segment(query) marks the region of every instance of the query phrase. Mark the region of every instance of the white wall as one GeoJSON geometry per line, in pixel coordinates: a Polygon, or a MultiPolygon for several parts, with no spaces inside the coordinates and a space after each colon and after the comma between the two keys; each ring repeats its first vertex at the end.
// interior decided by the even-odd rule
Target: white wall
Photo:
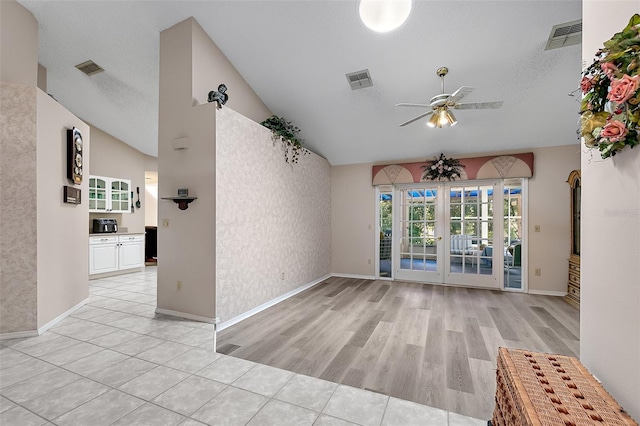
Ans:
{"type": "Polygon", "coordinates": [[[217,316],[224,322],[278,297],[329,274],[331,261],[330,192],[330,166],[327,160],[315,154],[300,156],[298,164],[290,165],[285,162],[280,143],[273,144],[270,130],[224,106],[216,115],[216,275],[217,316]]]}
{"type": "Polygon", "coordinates": [[[82,133],[84,158],[91,155],[92,133],[89,126],[76,117],[44,92],[37,89],[37,236],[37,296],[38,328],[43,326],[88,298],[89,294],[88,277],[88,229],[86,225],[89,219],[87,198],[88,190],[88,175],[90,169],[85,161],[85,170],[86,174],[81,185],[74,185],[66,178],[66,130],[76,126],[82,133]],[[79,188],[82,192],[82,204],[78,205],[63,203],[63,189],[64,185],[79,188]]]}
{"type": "MultiPolygon", "coordinates": [[[[582,159],[581,318],[580,352],[582,361],[592,374],[602,381],[603,385],[636,421],[640,421],[640,196],[640,148],[631,149],[627,148],[613,158],[602,161],[597,153],[583,152],[582,159]]],[[[592,1],[584,0],[583,5],[583,62],[591,65],[595,53],[613,34],[623,30],[632,14],[640,12],[640,1],[592,1]]]]}

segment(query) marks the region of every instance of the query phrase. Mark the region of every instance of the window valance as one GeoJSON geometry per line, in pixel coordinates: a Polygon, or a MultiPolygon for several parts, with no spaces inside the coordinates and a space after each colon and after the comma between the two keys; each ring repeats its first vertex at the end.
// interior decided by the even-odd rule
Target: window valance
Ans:
{"type": "MultiPolygon", "coordinates": [[[[490,156],[458,159],[464,167],[461,172],[461,178],[456,180],[494,179],[517,178],[529,178],[533,176],[534,162],[533,153],[524,153],[499,156],[490,156]]],[[[423,172],[422,166],[426,166],[429,162],[419,162],[383,165],[374,165],[372,169],[372,182],[374,186],[381,185],[415,183],[424,182],[422,178],[423,172]]]]}

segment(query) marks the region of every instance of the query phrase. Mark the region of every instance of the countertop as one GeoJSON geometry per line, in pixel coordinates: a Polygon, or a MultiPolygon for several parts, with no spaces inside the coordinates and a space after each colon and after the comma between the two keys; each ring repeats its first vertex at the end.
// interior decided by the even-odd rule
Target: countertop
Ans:
{"type": "Polygon", "coordinates": [[[145,233],[144,231],[140,232],[132,232],[127,231],[127,232],[106,233],[91,233],[90,231],[89,235],[90,237],[97,236],[103,236],[122,235],[144,235],[145,233]]]}

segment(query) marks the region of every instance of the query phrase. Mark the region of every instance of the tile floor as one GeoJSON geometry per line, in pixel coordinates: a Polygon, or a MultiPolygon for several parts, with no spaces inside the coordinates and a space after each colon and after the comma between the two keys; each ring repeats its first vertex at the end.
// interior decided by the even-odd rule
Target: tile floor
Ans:
{"type": "Polygon", "coordinates": [[[302,375],[213,352],[212,325],[155,314],[156,292],[156,267],[146,267],[146,271],[90,281],[90,297],[88,303],[48,331],[37,337],[0,341],[0,425],[89,425],[93,426],[166,425],[313,425],[317,426],[340,425],[410,425],[475,426],[486,425],[486,421],[302,375]]]}

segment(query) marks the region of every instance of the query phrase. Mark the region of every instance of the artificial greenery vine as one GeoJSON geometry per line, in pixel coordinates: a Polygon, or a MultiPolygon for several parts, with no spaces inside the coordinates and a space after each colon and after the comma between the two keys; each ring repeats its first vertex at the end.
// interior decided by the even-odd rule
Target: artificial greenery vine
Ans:
{"type": "Polygon", "coordinates": [[[300,154],[305,155],[311,152],[302,146],[303,139],[298,138],[297,135],[300,131],[300,129],[284,118],[274,115],[261,122],[261,124],[272,131],[272,138],[274,142],[281,141],[284,153],[285,161],[290,164],[298,163],[300,154]]]}
{"type": "Polygon", "coordinates": [[[424,171],[422,178],[423,180],[440,181],[445,179],[451,181],[461,177],[461,171],[464,166],[458,160],[450,158],[446,158],[442,152],[439,157],[434,157],[434,160],[421,167],[424,171]]]}

